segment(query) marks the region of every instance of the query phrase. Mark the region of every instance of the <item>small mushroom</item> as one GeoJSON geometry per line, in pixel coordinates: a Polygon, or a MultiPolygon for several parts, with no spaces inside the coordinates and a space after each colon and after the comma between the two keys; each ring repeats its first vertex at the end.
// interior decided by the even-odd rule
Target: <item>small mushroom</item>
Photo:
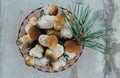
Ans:
{"type": "Polygon", "coordinates": [[[39,59],[37,58],[35,58],[34,61],[35,65],[46,66],[44,65],[48,64],[49,60],[45,57],[43,57],[39,59]]]}
{"type": "Polygon", "coordinates": [[[63,28],[64,24],[64,16],[61,14],[57,14],[55,18],[55,22],[54,27],[55,30],[61,30],[63,28]]]}
{"type": "Polygon", "coordinates": [[[56,15],[58,12],[58,6],[54,4],[52,5],[50,5],[49,8],[49,14],[52,15],[56,15]]]}
{"type": "Polygon", "coordinates": [[[57,61],[58,59],[58,58],[54,52],[52,51],[54,50],[48,49],[47,49],[45,53],[46,58],[47,58],[51,61],[57,61]]]}
{"type": "Polygon", "coordinates": [[[40,35],[39,40],[38,38],[39,43],[45,47],[51,48],[55,48],[57,46],[58,42],[58,40],[56,36],[52,35],[42,35],[44,34],[40,35]]]}
{"type": "Polygon", "coordinates": [[[48,36],[48,35],[43,34],[39,36],[38,41],[42,46],[47,47],[47,45],[45,41],[48,36]]]}
{"type": "Polygon", "coordinates": [[[61,58],[59,58],[58,61],[54,62],[52,62],[52,68],[55,70],[57,70],[61,67],[65,66],[66,62],[61,58]]]}
{"type": "Polygon", "coordinates": [[[28,48],[30,46],[33,41],[30,37],[28,33],[27,35],[25,35],[19,39],[18,38],[17,43],[20,47],[20,49],[28,48]]]}
{"type": "Polygon", "coordinates": [[[44,53],[43,47],[38,44],[36,44],[35,47],[30,50],[29,55],[33,57],[41,58],[42,56],[43,51],[44,53]]]}
{"type": "Polygon", "coordinates": [[[26,65],[30,66],[34,66],[35,65],[34,60],[34,58],[30,56],[27,56],[25,60],[26,65]]]}
{"type": "Polygon", "coordinates": [[[46,43],[48,48],[55,48],[57,46],[58,42],[58,41],[57,37],[53,35],[49,35],[45,40],[46,43]]]}
{"type": "Polygon", "coordinates": [[[64,52],[64,47],[62,45],[58,44],[57,45],[55,48],[51,48],[52,51],[53,49],[53,52],[57,55],[55,56],[60,57],[64,52]]]}
{"type": "Polygon", "coordinates": [[[42,29],[48,29],[53,28],[53,27],[55,20],[55,16],[44,15],[46,16],[42,16],[42,17],[38,19],[37,23],[39,28],[42,29]]]}
{"type": "Polygon", "coordinates": [[[78,45],[76,41],[72,40],[69,40],[64,43],[65,49],[67,52],[78,54],[80,51],[81,53],[81,49],[80,45],[78,45]]]}
{"type": "Polygon", "coordinates": [[[43,14],[46,15],[51,15],[52,16],[57,14],[58,13],[58,9],[59,10],[57,5],[53,4],[54,5],[51,5],[43,7],[43,14]]]}
{"type": "Polygon", "coordinates": [[[37,22],[38,19],[35,17],[31,17],[28,22],[25,26],[25,32],[28,33],[30,28],[33,26],[36,26],[37,22]]]}

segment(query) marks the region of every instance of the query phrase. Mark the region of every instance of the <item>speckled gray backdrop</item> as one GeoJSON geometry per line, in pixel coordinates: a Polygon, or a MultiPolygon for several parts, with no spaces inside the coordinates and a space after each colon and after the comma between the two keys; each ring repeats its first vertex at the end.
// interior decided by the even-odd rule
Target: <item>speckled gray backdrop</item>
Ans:
{"type": "MultiPolygon", "coordinates": [[[[119,10],[120,6],[119,5],[120,1],[118,0],[74,0],[70,1],[72,0],[0,0],[0,78],[120,78],[120,77],[117,76],[120,74],[120,72],[119,68],[116,67],[116,64],[114,64],[113,55],[116,53],[114,52],[110,52],[109,54],[105,55],[95,51],[88,48],[85,48],[84,52],[83,53],[77,62],[70,68],[64,71],[57,73],[47,73],[36,70],[34,68],[26,66],[24,63],[24,59],[23,59],[15,42],[17,38],[19,28],[21,23],[27,14],[28,14],[35,9],[42,6],[50,4],[57,4],[65,8],[69,5],[74,3],[71,1],[80,1],[80,4],[81,2],[83,6],[86,6],[88,3],[93,10],[93,11],[98,10],[103,16],[104,20],[102,23],[101,27],[100,26],[95,29],[99,28],[107,26],[117,25],[115,21],[115,23],[114,25],[114,20],[116,20],[116,16],[118,20],[119,19],[118,14],[120,14],[120,12],[115,10],[119,10]]],[[[107,45],[113,46],[112,42],[110,45],[110,40],[107,40],[107,45]]]]}

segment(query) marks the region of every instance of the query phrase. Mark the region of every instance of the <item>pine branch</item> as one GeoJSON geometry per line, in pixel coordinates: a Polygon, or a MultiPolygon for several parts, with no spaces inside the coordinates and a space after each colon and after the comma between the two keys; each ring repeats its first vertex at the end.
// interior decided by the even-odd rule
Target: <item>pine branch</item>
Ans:
{"type": "Polygon", "coordinates": [[[71,10],[72,14],[68,13],[67,15],[63,10],[62,13],[65,18],[65,22],[66,20],[67,24],[66,26],[68,30],[72,35],[74,40],[76,40],[79,45],[83,45],[85,46],[93,49],[103,53],[107,50],[107,51],[112,49],[108,47],[107,47],[102,44],[97,42],[96,40],[100,39],[101,38],[106,37],[106,32],[108,32],[108,31],[112,29],[110,28],[103,29],[93,32],[91,31],[95,25],[98,20],[99,22],[99,13],[97,12],[93,13],[93,14],[90,19],[89,15],[91,14],[91,10],[89,6],[89,4],[85,9],[81,7],[79,6],[81,5],[76,5],[76,6],[72,8],[70,6],[70,12],[71,10]]]}

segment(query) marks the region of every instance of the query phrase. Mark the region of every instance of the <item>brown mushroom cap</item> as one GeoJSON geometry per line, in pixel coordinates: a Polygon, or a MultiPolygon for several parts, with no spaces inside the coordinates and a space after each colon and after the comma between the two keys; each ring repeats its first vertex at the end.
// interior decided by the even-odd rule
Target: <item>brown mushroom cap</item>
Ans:
{"type": "Polygon", "coordinates": [[[61,14],[57,14],[55,18],[56,20],[62,22],[60,23],[64,23],[64,16],[61,14]]]}
{"type": "Polygon", "coordinates": [[[52,15],[56,15],[58,12],[58,6],[54,4],[52,5],[50,5],[50,10],[49,14],[52,15]]]}
{"type": "Polygon", "coordinates": [[[35,26],[32,26],[29,30],[28,34],[29,34],[31,39],[33,40],[37,40],[41,34],[41,32],[39,28],[35,26]]]}
{"type": "Polygon", "coordinates": [[[54,52],[50,49],[47,49],[45,53],[45,55],[49,60],[53,61],[57,61],[58,59],[58,58],[54,52]]]}
{"type": "Polygon", "coordinates": [[[49,35],[54,35],[58,38],[60,38],[60,32],[55,30],[50,30],[46,33],[49,35]]]}
{"type": "Polygon", "coordinates": [[[51,35],[49,36],[45,39],[45,41],[46,43],[49,48],[55,48],[57,46],[58,42],[58,40],[56,36],[52,35],[51,35]]]}
{"type": "Polygon", "coordinates": [[[81,48],[80,45],[78,45],[76,41],[72,40],[69,40],[64,43],[65,49],[67,51],[71,53],[79,54],[77,53],[81,52],[81,48]]]}
{"type": "Polygon", "coordinates": [[[55,18],[56,22],[54,25],[54,29],[57,30],[61,30],[64,24],[64,16],[61,14],[57,14],[55,18]]]}
{"type": "Polygon", "coordinates": [[[27,56],[25,60],[26,65],[30,66],[34,66],[34,58],[30,56],[27,56]]]}

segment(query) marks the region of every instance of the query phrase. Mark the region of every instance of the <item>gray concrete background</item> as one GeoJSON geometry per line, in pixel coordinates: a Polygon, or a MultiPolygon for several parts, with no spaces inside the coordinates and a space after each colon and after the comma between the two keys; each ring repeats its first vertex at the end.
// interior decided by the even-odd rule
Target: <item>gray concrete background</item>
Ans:
{"type": "MultiPolygon", "coordinates": [[[[120,77],[118,77],[120,70],[119,71],[120,68],[117,61],[117,64],[115,59],[114,61],[115,54],[120,51],[118,48],[119,44],[111,43],[108,41],[107,41],[109,46],[110,45],[116,48],[115,52],[110,52],[109,54],[105,55],[102,54],[96,51],[92,50],[88,48],[85,48],[83,53],[77,62],[70,68],[64,71],[56,73],[47,73],[39,71],[31,67],[29,67],[24,64],[24,60],[21,55],[17,46],[15,42],[17,38],[19,28],[21,23],[27,14],[28,14],[35,9],[45,5],[52,4],[56,4],[62,7],[66,8],[69,5],[74,3],[70,0],[0,0],[0,74],[1,78],[120,78],[120,77]],[[115,45],[118,47],[117,49],[115,46],[115,45]]],[[[102,22],[103,26],[110,26],[110,25],[114,27],[114,25],[118,25],[119,23],[120,22],[116,22],[116,18],[119,19],[120,19],[120,18],[118,15],[120,14],[120,10],[119,7],[120,1],[118,0],[80,0],[80,1],[85,7],[88,3],[89,4],[93,11],[98,10],[100,11],[103,16],[104,20],[104,22],[102,22]]],[[[97,27],[94,29],[98,29],[102,27],[99,27],[101,26],[97,27]]],[[[120,59],[120,58],[117,58],[117,60],[120,59]]],[[[76,0],[72,0],[74,1],[76,0]]]]}

